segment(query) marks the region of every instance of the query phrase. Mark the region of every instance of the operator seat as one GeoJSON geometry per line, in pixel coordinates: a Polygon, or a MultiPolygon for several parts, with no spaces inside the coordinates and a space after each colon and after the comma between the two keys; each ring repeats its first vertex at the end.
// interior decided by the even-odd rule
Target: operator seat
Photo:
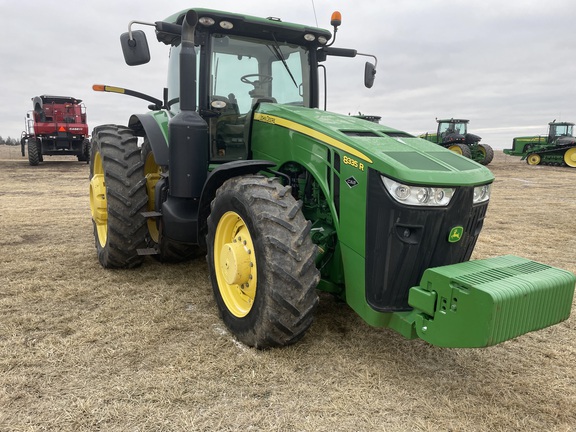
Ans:
{"type": "Polygon", "coordinates": [[[217,153],[221,156],[224,155],[228,146],[238,146],[243,144],[244,117],[240,113],[238,104],[235,95],[231,93],[227,98],[222,96],[212,96],[212,101],[222,101],[227,104],[222,110],[216,121],[216,128],[215,132],[217,153]]]}

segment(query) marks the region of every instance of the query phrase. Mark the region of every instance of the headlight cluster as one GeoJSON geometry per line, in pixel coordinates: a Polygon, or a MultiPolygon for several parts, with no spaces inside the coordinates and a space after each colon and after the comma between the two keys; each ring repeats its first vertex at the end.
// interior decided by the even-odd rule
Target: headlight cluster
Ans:
{"type": "Polygon", "coordinates": [[[485,184],[487,185],[478,186],[474,188],[473,204],[474,203],[475,204],[483,202],[488,201],[490,197],[491,188],[491,184],[485,184]]]}
{"type": "Polygon", "coordinates": [[[455,192],[455,188],[438,187],[406,185],[395,181],[383,176],[381,177],[386,188],[394,199],[399,202],[407,205],[424,206],[447,206],[455,192]]]}
{"type": "MultiPolygon", "coordinates": [[[[444,207],[449,204],[455,192],[455,188],[408,185],[392,180],[384,176],[381,176],[383,183],[390,194],[396,201],[407,205],[420,206],[429,206],[444,207]]],[[[490,200],[491,183],[485,185],[474,187],[473,204],[481,203],[490,200]]]]}

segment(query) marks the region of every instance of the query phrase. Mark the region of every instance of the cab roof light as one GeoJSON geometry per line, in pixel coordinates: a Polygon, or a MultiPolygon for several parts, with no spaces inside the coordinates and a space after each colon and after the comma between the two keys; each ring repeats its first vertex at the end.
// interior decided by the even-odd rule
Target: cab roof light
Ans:
{"type": "Polygon", "coordinates": [[[219,24],[221,28],[226,29],[224,30],[229,30],[233,28],[234,26],[232,22],[228,21],[221,21],[219,24]]]}
{"type": "Polygon", "coordinates": [[[209,26],[211,26],[215,24],[215,20],[213,18],[204,16],[206,17],[200,17],[198,21],[201,24],[208,27],[209,26]]]}

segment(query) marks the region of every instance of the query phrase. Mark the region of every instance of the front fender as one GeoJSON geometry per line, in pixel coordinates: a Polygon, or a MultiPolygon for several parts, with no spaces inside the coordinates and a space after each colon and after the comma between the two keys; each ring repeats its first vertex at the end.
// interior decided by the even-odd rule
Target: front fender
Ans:
{"type": "Polygon", "coordinates": [[[160,166],[169,166],[169,157],[167,133],[168,118],[166,112],[160,112],[141,114],[135,114],[131,116],[128,125],[134,131],[137,136],[146,136],[149,140],[156,164],[160,166]],[[165,126],[163,130],[161,125],[165,126]]]}
{"type": "Polygon", "coordinates": [[[207,179],[202,191],[200,202],[200,206],[198,223],[199,241],[204,237],[206,225],[206,220],[210,212],[210,204],[216,194],[216,190],[228,179],[234,177],[251,174],[255,174],[259,172],[276,166],[275,162],[264,160],[239,160],[222,164],[211,172],[207,179]]]}

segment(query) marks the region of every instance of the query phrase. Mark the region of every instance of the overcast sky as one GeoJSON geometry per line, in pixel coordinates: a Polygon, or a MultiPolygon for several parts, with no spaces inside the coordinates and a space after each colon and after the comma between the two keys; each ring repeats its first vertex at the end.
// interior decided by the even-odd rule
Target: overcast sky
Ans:
{"type": "Polygon", "coordinates": [[[20,138],[26,112],[32,109],[31,97],[43,94],[74,96],[83,100],[87,108],[90,129],[102,123],[126,124],[131,113],[147,112],[147,102],[120,95],[91,91],[92,84],[99,83],[129,88],[161,98],[166,79],[167,47],[156,42],[152,28],[146,30],[152,53],[151,64],[131,68],[124,63],[118,36],[126,31],[130,20],[157,22],[177,11],[194,6],[217,9],[314,25],[329,29],[331,11],[340,10],[343,18],[335,46],[351,48],[378,56],[378,68],[375,85],[369,90],[363,87],[363,66],[366,59],[329,59],[329,110],[345,114],[358,112],[382,116],[381,123],[414,134],[436,130],[435,118],[457,117],[470,119],[469,131],[483,137],[482,141],[496,148],[510,147],[513,136],[546,133],[547,123],[555,119],[576,122],[576,0],[404,0],[400,1],[346,0],[293,0],[289,1],[235,0],[185,0],[155,1],[92,0],[70,1],[54,0],[32,1],[0,0],[0,87],[0,137],[20,138]]]}

